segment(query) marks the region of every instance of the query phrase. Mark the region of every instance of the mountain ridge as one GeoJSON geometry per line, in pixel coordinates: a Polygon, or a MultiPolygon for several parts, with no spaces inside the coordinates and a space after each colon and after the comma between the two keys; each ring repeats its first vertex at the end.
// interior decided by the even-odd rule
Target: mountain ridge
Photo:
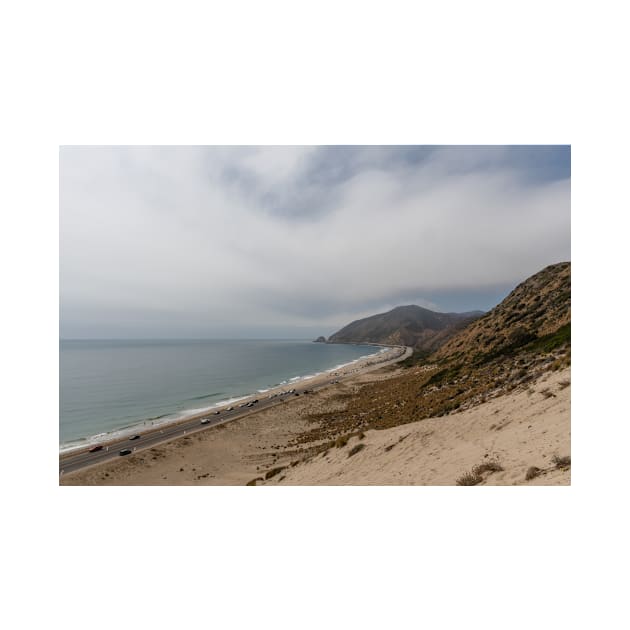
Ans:
{"type": "Polygon", "coordinates": [[[412,346],[418,350],[427,352],[435,350],[456,332],[485,313],[481,311],[472,311],[464,313],[440,313],[415,305],[400,305],[386,312],[355,320],[328,337],[328,343],[375,343],[412,346]]]}

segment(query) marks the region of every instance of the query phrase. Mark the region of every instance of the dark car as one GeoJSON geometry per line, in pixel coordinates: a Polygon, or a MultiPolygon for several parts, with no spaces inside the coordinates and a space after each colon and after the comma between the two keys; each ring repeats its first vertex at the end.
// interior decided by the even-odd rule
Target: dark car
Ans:
{"type": "Polygon", "coordinates": [[[131,449],[126,448],[126,449],[121,450],[119,453],[120,456],[123,456],[128,455],[132,453],[131,449]]]}
{"type": "Polygon", "coordinates": [[[90,452],[90,453],[99,451],[103,449],[103,446],[101,445],[96,445],[94,446],[93,446],[87,451],[90,452]]]}
{"type": "Polygon", "coordinates": [[[135,440],[140,439],[141,436],[139,435],[134,435],[130,437],[129,440],[135,440]]]}

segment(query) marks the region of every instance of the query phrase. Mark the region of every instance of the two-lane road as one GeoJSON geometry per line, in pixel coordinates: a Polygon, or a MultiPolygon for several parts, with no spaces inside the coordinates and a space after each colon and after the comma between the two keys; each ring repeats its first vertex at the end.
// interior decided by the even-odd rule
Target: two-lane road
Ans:
{"type": "MultiPolygon", "coordinates": [[[[139,439],[133,440],[126,437],[104,443],[101,451],[89,452],[88,447],[79,451],[74,451],[60,455],[59,466],[59,476],[87,467],[120,458],[120,451],[128,448],[135,454],[165,442],[210,428],[286,402],[298,395],[305,395],[305,392],[313,392],[330,385],[332,381],[341,382],[352,377],[353,373],[337,376],[329,375],[330,380],[311,385],[306,381],[301,387],[291,388],[292,393],[286,392],[263,398],[250,407],[246,406],[249,401],[256,400],[253,395],[229,412],[226,407],[218,414],[208,412],[177,423],[152,428],[145,432],[138,431],[139,439]],[[201,425],[202,418],[207,418],[209,422],[201,425]]],[[[399,362],[411,355],[412,349],[406,347],[404,352],[390,360],[373,364],[373,369],[399,362]]]]}

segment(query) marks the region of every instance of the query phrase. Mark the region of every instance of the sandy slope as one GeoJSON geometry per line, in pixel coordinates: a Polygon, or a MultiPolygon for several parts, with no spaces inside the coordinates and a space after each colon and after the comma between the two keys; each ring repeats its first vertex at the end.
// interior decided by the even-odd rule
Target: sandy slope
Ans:
{"type": "Polygon", "coordinates": [[[351,438],[345,447],[332,449],[294,467],[290,467],[264,483],[288,485],[385,485],[389,484],[432,485],[453,485],[462,474],[485,461],[498,460],[504,471],[484,474],[482,485],[570,485],[570,469],[556,469],[552,462],[553,454],[570,455],[570,369],[546,374],[528,390],[503,396],[469,410],[440,418],[432,418],[382,431],[368,431],[362,442],[366,448],[349,458],[348,452],[360,442],[357,437],[351,438]],[[532,466],[548,470],[530,481],[525,480],[526,471],[532,466]]]}
{"type": "Polygon", "coordinates": [[[432,418],[380,431],[368,431],[362,442],[366,448],[350,458],[347,452],[360,441],[354,436],[346,446],[301,462],[305,454],[296,453],[296,447],[287,445],[310,427],[308,416],[345,405],[336,395],[342,391],[355,391],[359,384],[388,379],[395,375],[389,371],[355,375],[352,380],[307,396],[296,398],[281,405],[197,434],[185,437],[121,460],[68,475],[59,480],[61,485],[243,485],[274,467],[287,466],[281,473],[258,485],[385,485],[389,484],[454,485],[457,478],[474,466],[490,459],[498,459],[505,471],[485,474],[483,484],[570,485],[570,469],[556,470],[551,462],[554,453],[562,456],[570,454],[570,387],[561,385],[570,381],[570,369],[546,374],[526,391],[501,396],[475,408],[440,418],[432,418]],[[549,470],[531,481],[525,482],[525,474],[530,465],[549,470]]]}

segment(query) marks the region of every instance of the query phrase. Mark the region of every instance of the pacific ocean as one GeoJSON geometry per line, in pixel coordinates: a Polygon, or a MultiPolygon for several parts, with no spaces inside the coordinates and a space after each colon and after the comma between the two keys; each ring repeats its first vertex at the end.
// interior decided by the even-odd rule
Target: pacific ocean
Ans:
{"type": "Polygon", "coordinates": [[[60,340],[60,413],[59,434],[60,450],[80,445],[93,439],[138,425],[145,425],[172,420],[201,412],[223,402],[242,397],[328,370],[378,352],[379,348],[367,345],[313,343],[309,340],[60,340]]]}

